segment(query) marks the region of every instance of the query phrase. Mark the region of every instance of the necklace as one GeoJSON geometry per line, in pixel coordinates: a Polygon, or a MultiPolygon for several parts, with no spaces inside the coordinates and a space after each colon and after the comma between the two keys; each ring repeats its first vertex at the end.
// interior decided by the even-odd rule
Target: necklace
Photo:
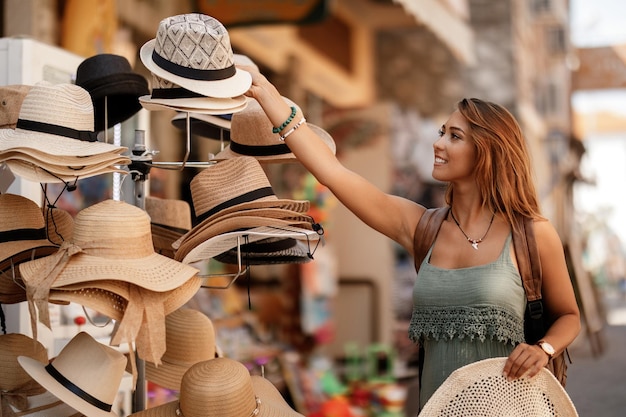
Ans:
{"type": "Polygon", "coordinates": [[[452,209],[450,209],[450,213],[452,218],[456,224],[459,229],[463,234],[467,240],[472,246],[475,250],[478,250],[478,244],[481,243],[488,233],[493,223],[495,215],[495,213],[493,213],[488,227],[484,234],[481,238],[477,239],[473,239],[469,237],[461,227],[460,223],[458,221],[454,215],[452,209]]]}

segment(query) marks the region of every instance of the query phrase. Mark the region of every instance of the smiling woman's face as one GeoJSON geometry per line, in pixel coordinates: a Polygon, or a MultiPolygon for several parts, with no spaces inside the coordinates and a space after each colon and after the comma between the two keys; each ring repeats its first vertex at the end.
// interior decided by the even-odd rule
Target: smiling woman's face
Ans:
{"type": "Polygon", "coordinates": [[[442,126],[439,131],[439,137],[433,145],[435,157],[432,174],[433,178],[440,181],[451,182],[472,176],[475,168],[476,148],[471,138],[470,127],[467,121],[457,109],[442,126]]]}

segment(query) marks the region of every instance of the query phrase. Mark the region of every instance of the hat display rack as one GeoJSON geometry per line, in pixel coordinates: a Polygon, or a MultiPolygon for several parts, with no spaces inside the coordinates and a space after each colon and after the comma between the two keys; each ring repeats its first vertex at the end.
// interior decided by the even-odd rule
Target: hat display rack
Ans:
{"type": "MultiPolygon", "coordinates": [[[[41,257],[20,264],[21,277],[32,288],[47,288],[27,297],[32,320],[47,319],[47,302],[62,303],[75,302],[97,310],[101,308],[121,326],[126,323],[124,338],[138,327],[124,319],[119,306],[130,306],[133,290],[103,275],[83,287],[80,276],[97,276],[95,272],[62,275],[67,265],[89,269],[95,258],[102,266],[107,264],[106,255],[91,251],[88,229],[103,228],[99,233],[111,242],[120,231],[132,229],[136,236],[117,236],[127,240],[126,250],[141,253],[144,259],[162,254],[150,251],[140,240],[146,235],[146,219],[153,220],[165,213],[159,224],[151,223],[148,235],[159,233],[159,244],[172,247],[170,268],[159,268],[170,277],[179,276],[179,280],[168,280],[175,288],[161,288],[165,316],[180,307],[180,301],[199,288],[226,289],[250,270],[251,264],[294,263],[309,262],[322,239],[323,229],[308,213],[310,202],[277,198],[260,163],[294,161],[295,157],[276,135],[267,135],[273,128],[256,102],[244,96],[251,84],[251,74],[236,67],[237,63],[254,65],[246,56],[233,54],[227,30],[211,16],[192,13],[162,19],[155,38],[141,47],[140,58],[153,77],[154,88],[150,89],[146,78],[133,72],[126,58],[112,54],[100,54],[86,59],[78,66],[75,84],[40,84],[19,91],[21,109],[13,127],[0,129],[0,154],[17,175],[40,183],[45,194],[47,182],[62,182],[68,190],[80,179],[105,173],[127,173],[133,180],[133,204],[106,200],[80,211],[72,225],[72,246],[75,241],[84,264],[80,264],[64,238],[41,257]],[[155,161],[158,150],[147,149],[144,130],[136,129],[132,148],[109,143],[108,129],[134,116],[142,107],[149,111],[176,110],[176,127],[185,130],[185,151],[181,161],[155,161]],[[182,171],[186,168],[201,168],[190,184],[197,224],[168,225],[167,212],[160,213],[147,193],[147,182],[152,168],[182,171]],[[192,146],[192,129],[199,120],[209,124],[214,120],[221,145],[220,158],[209,157],[207,161],[190,161],[192,146]],[[188,279],[190,269],[198,262],[217,259],[222,256],[219,261],[236,266],[236,272],[199,273],[188,279]],[[185,58],[180,52],[184,42],[211,42],[210,47],[195,48],[201,51],[212,51],[208,56],[185,58]],[[80,132],[86,140],[64,139],[59,131],[41,133],[41,126],[58,125],[67,118],[63,131],[80,132]],[[207,30],[206,36],[178,38],[177,34],[189,29],[197,33],[207,30]],[[57,136],[63,139],[46,142],[41,136],[57,136]],[[42,269],[51,273],[37,284],[42,269]],[[247,149],[260,149],[263,155],[249,154],[247,149]],[[211,278],[219,278],[221,285],[210,285],[211,278]],[[238,193],[255,195],[242,200],[238,193]],[[125,230],[124,222],[136,225],[125,230]],[[120,223],[107,225],[115,217],[120,223]],[[114,295],[114,306],[106,298],[114,295]],[[27,112],[44,117],[39,120],[27,112]],[[181,267],[170,275],[176,264],[181,267]]],[[[124,361],[112,349],[104,349],[84,334],[78,333],[55,361],[63,375],[78,372],[71,359],[77,355],[88,362],[90,349],[115,365],[110,379],[118,381],[124,361]]],[[[146,410],[146,364],[138,351],[130,356],[136,381],[132,402],[133,412],[146,410]]],[[[104,392],[78,373],[74,376],[90,391],[104,396],[110,403],[114,394],[112,390],[104,392]]],[[[44,378],[40,362],[20,359],[20,364],[29,374],[44,378]]],[[[334,152],[335,144],[328,133],[311,125],[334,152]]],[[[110,247],[104,251],[112,256],[129,257],[110,247]]],[[[301,416],[282,404],[276,403],[288,415],[301,416]]],[[[125,259],[115,268],[121,268],[133,264],[133,259],[125,259]]],[[[78,409],[87,406],[80,401],[71,405],[78,409]]],[[[224,359],[226,369],[238,366],[224,359]]],[[[110,415],[93,409],[94,415],[110,415]]]]}

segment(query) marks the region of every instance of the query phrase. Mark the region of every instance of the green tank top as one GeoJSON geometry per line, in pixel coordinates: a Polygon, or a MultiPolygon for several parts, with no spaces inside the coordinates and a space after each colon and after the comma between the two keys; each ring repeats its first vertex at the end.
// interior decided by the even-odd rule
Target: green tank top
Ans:
{"type": "Polygon", "coordinates": [[[485,265],[456,269],[446,269],[435,267],[429,263],[432,247],[428,251],[417,275],[413,291],[413,310],[409,330],[409,339],[424,346],[424,365],[421,371],[420,409],[444,380],[457,368],[485,358],[508,356],[517,344],[524,341],[523,323],[526,300],[521,278],[510,256],[511,235],[509,233],[500,256],[495,261],[485,265]]]}

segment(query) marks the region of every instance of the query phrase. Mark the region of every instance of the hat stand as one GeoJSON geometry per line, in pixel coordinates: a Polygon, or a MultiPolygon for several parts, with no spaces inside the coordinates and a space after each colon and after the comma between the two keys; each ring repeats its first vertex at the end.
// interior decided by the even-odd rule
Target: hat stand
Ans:
{"type": "Polygon", "coordinates": [[[211,289],[228,289],[238,278],[250,270],[250,265],[243,266],[242,263],[241,240],[241,236],[237,236],[237,259],[238,271],[233,273],[227,274],[208,274],[204,275],[198,274],[198,277],[204,279],[204,281],[201,287],[211,289]],[[205,282],[213,278],[230,278],[229,282],[224,285],[209,285],[205,282]]]}

